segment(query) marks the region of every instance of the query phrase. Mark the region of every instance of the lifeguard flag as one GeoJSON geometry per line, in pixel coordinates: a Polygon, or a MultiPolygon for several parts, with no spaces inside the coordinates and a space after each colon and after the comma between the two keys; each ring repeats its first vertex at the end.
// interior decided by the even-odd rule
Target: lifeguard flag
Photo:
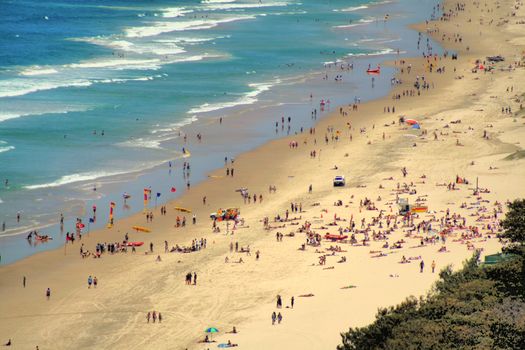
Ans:
{"type": "Polygon", "coordinates": [[[157,197],[158,199],[161,195],[160,191],[159,193],[158,191],[156,195],[157,197]]]}
{"type": "Polygon", "coordinates": [[[171,190],[172,193],[176,192],[176,188],[174,187],[172,187],[171,190]]]}

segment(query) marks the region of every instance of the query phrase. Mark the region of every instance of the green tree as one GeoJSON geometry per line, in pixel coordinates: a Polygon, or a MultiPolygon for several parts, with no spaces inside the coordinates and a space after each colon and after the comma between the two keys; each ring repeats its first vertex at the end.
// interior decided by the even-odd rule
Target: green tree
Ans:
{"type": "Polygon", "coordinates": [[[502,238],[507,238],[513,243],[523,246],[525,245],[525,199],[522,199],[514,201],[508,205],[509,211],[506,216],[506,219],[502,220],[501,224],[504,229],[504,231],[501,235],[502,238]]]}

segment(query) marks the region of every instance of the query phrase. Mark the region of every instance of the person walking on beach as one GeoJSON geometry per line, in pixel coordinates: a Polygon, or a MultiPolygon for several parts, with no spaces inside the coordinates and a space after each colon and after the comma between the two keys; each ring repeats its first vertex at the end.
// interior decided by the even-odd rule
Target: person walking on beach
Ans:
{"type": "Polygon", "coordinates": [[[98,280],[96,276],[93,278],[93,284],[95,289],[97,288],[98,280]]]}
{"type": "Polygon", "coordinates": [[[23,276],[23,288],[27,287],[26,286],[26,276],[23,276]]]}
{"type": "Polygon", "coordinates": [[[155,323],[157,318],[157,316],[156,311],[153,311],[152,316],[153,323],[155,323]]]}
{"type": "Polygon", "coordinates": [[[148,312],[146,317],[147,321],[148,324],[150,322],[151,314],[152,313],[148,312]]]}
{"type": "Polygon", "coordinates": [[[432,273],[436,272],[435,271],[436,264],[434,259],[432,262],[431,268],[432,266],[432,273]]]}
{"type": "Polygon", "coordinates": [[[275,325],[275,322],[277,318],[277,316],[275,312],[273,312],[271,317],[272,319],[272,325],[275,325]]]}
{"type": "Polygon", "coordinates": [[[162,316],[160,311],[158,314],[158,320],[160,324],[162,321],[162,316]]]}
{"type": "Polygon", "coordinates": [[[423,260],[421,260],[420,265],[420,273],[423,273],[424,268],[424,264],[425,265],[423,260]]]}
{"type": "Polygon", "coordinates": [[[291,298],[291,307],[293,310],[294,306],[294,302],[295,300],[293,295],[291,298]]]}
{"type": "Polygon", "coordinates": [[[278,324],[280,324],[282,320],[282,316],[280,312],[279,312],[277,316],[278,324]]]}
{"type": "Polygon", "coordinates": [[[150,252],[153,252],[153,244],[154,243],[150,242],[150,252]]]}
{"type": "Polygon", "coordinates": [[[46,296],[47,300],[49,300],[51,295],[51,289],[49,288],[47,288],[46,292],[46,296]]]}
{"type": "Polygon", "coordinates": [[[88,289],[90,289],[93,281],[91,274],[88,278],[88,289]]]}
{"type": "Polygon", "coordinates": [[[193,283],[195,285],[197,285],[197,276],[196,272],[194,272],[193,283]]]}
{"type": "Polygon", "coordinates": [[[282,306],[282,300],[280,295],[277,295],[276,307],[279,308],[283,307],[282,306]]]}

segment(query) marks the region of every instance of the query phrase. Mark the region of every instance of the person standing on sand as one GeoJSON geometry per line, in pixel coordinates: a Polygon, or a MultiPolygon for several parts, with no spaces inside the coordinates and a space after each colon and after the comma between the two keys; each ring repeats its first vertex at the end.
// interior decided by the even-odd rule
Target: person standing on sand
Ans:
{"type": "Polygon", "coordinates": [[[291,307],[293,310],[294,306],[294,299],[295,301],[294,296],[292,296],[291,299],[291,307]]]}
{"type": "Polygon", "coordinates": [[[196,272],[194,272],[193,283],[195,285],[197,285],[197,276],[196,272]]]}
{"type": "Polygon", "coordinates": [[[420,265],[420,273],[423,273],[424,269],[424,262],[425,261],[421,260],[420,265]]]}
{"type": "Polygon", "coordinates": [[[277,316],[275,312],[273,312],[271,317],[272,319],[272,325],[275,325],[275,323],[277,316]]]}
{"type": "Polygon", "coordinates": [[[436,264],[434,260],[432,262],[431,268],[432,266],[432,273],[436,272],[435,271],[436,264]]]}
{"type": "Polygon", "coordinates": [[[150,252],[153,252],[153,244],[154,243],[150,242],[150,252]]]}
{"type": "Polygon", "coordinates": [[[282,306],[282,300],[280,295],[277,295],[276,307],[279,308],[283,307],[282,306]]]}
{"type": "Polygon", "coordinates": [[[49,300],[51,295],[51,289],[49,288],[47,288],[46,292],[46,296],[47,300],[49,300]]]}
{"type": "Polygon", "coordinates": [[[279,312],[277,316],[278,324],[280,324],[282,320],[283,317],[282,316],[280,312],[279,312]]]}
{"type": "Polygon", "coordinates": [[[160,324],[162,321],[162,316],[160,311],[158,314],[158,320],[160,324]]]}
{"type": "Polygon", "coordinates": [[[26,276],[23,276],[23,288],[27,287],[26,286],[26,276]]]}
{"type": "Polygon", "coordinates": [[[91,274],[88,278],[88,289],[90,289],[93,281],[91,274]]]}
{"type": "Polygon", "coordinates": [[[96,276],[95,276],[93,280],[93,284],[95,289],[97,288],[98,280],[96,276]]]}
{"type": "Polygon", "coordinates": [[[152,313],[148,312],[146,317],[147,321],[148,324],[150,321],[151,314],[152,313]]]}

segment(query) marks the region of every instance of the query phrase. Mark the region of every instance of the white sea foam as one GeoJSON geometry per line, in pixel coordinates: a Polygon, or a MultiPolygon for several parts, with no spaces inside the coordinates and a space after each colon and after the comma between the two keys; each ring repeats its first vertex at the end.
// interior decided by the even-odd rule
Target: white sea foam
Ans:
{"type": "MultiPolygon", "coordinates": [[[[7,145],[7,142],[5,141],[0,140],[0,153],[7,152],[16,148],[13,146],[7,145]]],[[[1,203],[2,203],[1,199],[0,202],[1,203]]]]}
{"type": "Polygon", "coordinates": [[[63,176],[59,179],[55,181],[47,183],[34,185],[30,185],[24,186],[24,188],[30,190],[46,188],[58,187],[63,185],[75,183],[79,182],[92,181],[101,178],[112,176],[121,175],[129,172],[124,171],[109,172],[99,171],[101,172],[89,172],[67,175],[63,176]]]}
{"type": "Polygon", "coordinates": [[[7,152],[16,148],[13,146],[7,146],[5,147],[0,147],[0,153],[7,152]]]}
{"type": "Polygon", "coordinates": [[[145,59],[141,60],[131,59],[111,59],[107,60],[94,60],[84,61],[79,63],[75,63],[67,65],[64,67],[73,68],[108,68],[127,69],[131,69],[135,68],[157,66],[160,61],[159,59],[145,59]]]}
{"type": "Polygon", "coordinates": [[[222,3],[229,3],[237,1],[235,0],[202,0],[201,3],[205,4],[222,3]]]}
{"type": "Polygon", "coordinates": [[[192,13],[194,11],[183,7],[172,7],[170,8],[166,8],[162,10],[163,12],[162,16],[166,18],[172,18],[181,17],[188,13],[192,13]]]}
{"type": "MultiPolygon", "coordinates": [[[[387,55],[396,53],[396,51],[390,48],[385,48],[385,49],[378,51],[371,52],[367,53],[356,53],[358,54],[352,53],[351,53],[346,56],[353,57],[370,56],[374,56],[387,55]]],[[[404,53],[404,51],[400,51],[400,53],[404,53]]]]}
{"type": "Polygon", "coordinates": [[[198,120],[198,118],[194,115],[192,116],[184,119],[176,123],[173,123],[166,127],[158,128],[160,129],[155,129],[151,131],[151,134],[160,134],[167,133],[172,134],[172,133],[177,131],[182,127],[190,124],[198,120]]]}
{"type": "Polygon", "coordinates": [[[138,148],[161,149],[163,148],[161,147],[160,146],[161,140],[155,140],[143,138],[134,138],[127,141],[123,142],[117,144],[117,146],[123,147],[138,148]]]}
{"type": "Polygon", "coordinates": [[[125,36],[129,38],[138,38],[158,35],[164,33],[179,31],[197,30],[210,29],[215,27],[222,23],[225,23],[256,18],[256,15],[243,15],[245,16],[228,17],[214,20],[208,19],[191,20],[176,22],[153,22],[151,26],[132,27],[125,29],[125,36]]]}
{"type": "Polygon", "coordinates": [[[205,103],[197,107],[192,108],[187,113],[192,114],[206,113],[226,108],[236,107],[236,106],[253,104],[258,101],[257,96],[263,92],[268,90],[276,84],[280,83],[279,78],[273,82],[269,83],[249,84],[249,87],[254,88],[254,90],[246,94],[240,98],[234,101],[222,102],[211,104],[205,103]]]}
{"type": "Polygon", "coordinates": [[[26,68],[20,74],[24,76],[29,76],[48,75],[58,73],[57,69],[47,67],[35,66],[34,66],[26,68]]]}
{"type": "MultiPolygon", "coordinates": [[[[167,55],[174,55],[186,52],[183,48],[177,45],[175,40],[168,40],[164,42],[159,41],[141,42],[132,42],[118,38],[116,40],[114,36],[110,36],[106,37],[98,37],[75,39],[77,41],[82,41],[97,45],[114,49],[114,50],[130,52],[142,54],[152,54],[164,56],[167,55]]],[[[113,60],[117,63],[117,58],[113,60]]],[[[122,63],[124,60],[120,60],[122,63]]],[[[133,64],[133,61],[129,62],[133,64]]]]}
{"type": "Polygon", "coordinates": [[[347,12],[352,12],[361,10],[366,9],[369,7],[366,5],[361,5],[359,6],[351,7],[338,10],[334,10],[334,11],[347,12]]]}
{"type": "Polygon", "coordinates": [[[86,79],[73,79],[69,80],[51,79],[44,80],[28,79],[12,79],[8,80],[4,80],[0,81],[0,97],[9,97],[20,96],[39,91],[48,90],[65,87],[84,87],[89,86],[93,83],[86,79]]]}
{"type": "Polygon", "coordinates": [[[281,7],[290,5],[286,2],[265,2],[263,3],[228,3],[210,4],[206,6],[206,9],[211,11],[220,10],[225,10],[244,9],[252,8],[275,7],[281,7]]]}
{"type": "MultiPolygon", "coordinates": [[[[61,78],[41,80],[33,79],[13,79],[0,81],[0,98],[5,97],[11,97],[20,96],[40,91],[50,90],[59,88],[74,87],[85,87],[90,86],[95,83],[121,83],[129,81],[138,81],[153,80],[156,76],[145,76],[147,77],[124,78],[88,79],[70,79],[66,77],[61,78]]],[[[160,68],[161,64],[161,60],[156,60],[156,63],[151,63],[147,65],[113,66],[103,62],[95,63],[96,62],[82,64],[75,66],[84,68],[89,67],[113,67],[118,70],[127,69],[148,70],[152,70],[160,68]]],[[[0,122],[6,120],[28,115],[34,115],[35,113],[0,112],[0,122]]],[[[202,55],[196,57],[194,56],[163,62],[162,63],[174,63],[188,61],[194,61],[201,60],[207,57],[202,55]]],[[[60,113],[65,113],[70,112],[61,110],[55,111],[45,111],[35,114],[60,113]]],[[[215,57],[210,55],[209,57],[215,57]]]]}
{"type": "MultiPolygon", "coordinates": [[[[65,114],[73,112],[84,112],[90,110],[90,108],[83,106],[68,106],[56,107],[48,109],[40,106],[32,110],[10,111],[5,112],[5,111],[0,112],[0,122],[2,122],[10,119],[14,119],[22,117],[33,116],[37,116],[47,114],[65,114]]],[[[2,144],[0,141],[0,146],[2,144]]]]}
{"type": "Polygon", "coordinates": [[[376,21],[376,19],[374,18],[365,18],[357,21],[357,22],[346,25],[342,25],[334,26],[333,28],[339,29],[343,29],[350,28],[354,27],[368,24],[376,21]]]}

